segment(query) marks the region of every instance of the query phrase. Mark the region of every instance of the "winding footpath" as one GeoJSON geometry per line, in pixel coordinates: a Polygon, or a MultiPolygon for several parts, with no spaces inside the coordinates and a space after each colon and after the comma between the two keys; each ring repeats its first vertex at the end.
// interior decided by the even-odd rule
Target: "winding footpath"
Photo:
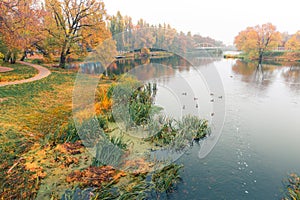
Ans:
{"type": "MultiPolygon", "coordinates": [[[[36,81],[45,78],[51,74],[51,72],[46,68],[39,65],[29,63],[21,61],[18,61],[18,63],[25,65],[27,65],[33,67],[38,70],[38,74],[35,76],[31,78],[22,80],[18,80],[10,82],[5,82],[1,83],[0,81],[0,87],[9,85],[13,85],[26,83],[36,81]]],[[[1,67],[0,69],[1,71],[1,68],[6,71],[8,70],[10,71],[14,69],[10,68],[9,70],[9,68],[3,69],[4,67],[1,67]]]]}
{"type": "Polygon", "coordinates": [[[15,70],[13,68],[5,67],[0,66],[0,73],[12,71],[15,70]]]}

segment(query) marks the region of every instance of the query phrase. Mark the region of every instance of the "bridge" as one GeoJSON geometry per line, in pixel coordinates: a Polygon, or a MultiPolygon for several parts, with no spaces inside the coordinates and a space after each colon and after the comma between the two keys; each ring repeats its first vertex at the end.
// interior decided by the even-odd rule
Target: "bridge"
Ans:
{"type": "Polygon", "coordinates": [[[205,43],[198,43],[194,49],[193,51],[194,53],[199,52],[205,51],[208,52],[217,54],[221,54],[223,53],[223,49],[224,47],[213,45],[215,44],[205,43]]]}
{"type": "Polygon", "coordinates": [[[198,50],[206,50],[217,49],[221,49],[221,51],[223,47],[217,46],[213,45],[215,44],[205,43],[201,43],[197,44],[197,45],[195,49],[198,50]]]}

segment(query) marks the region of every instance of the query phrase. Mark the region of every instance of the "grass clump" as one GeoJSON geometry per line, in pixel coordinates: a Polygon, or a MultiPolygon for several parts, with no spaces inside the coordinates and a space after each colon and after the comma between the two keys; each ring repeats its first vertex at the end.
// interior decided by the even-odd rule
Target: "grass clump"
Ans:
{"type": "Polygon", "coordinates": [[[172,192],[176,184],[181,181],[181,178],[179,174],[180,169],[184,168],[183,167],[183,165],[174,164],[170,164],[152,175],[152,181],[154,185],[154,189],[159,192],[162,193],[167,192],[165,193],[169,193],[172,192]]]}
{"type": "Polygon", "coordinates": [[[187,145],[195,140],[199,140],[204,138],[210,133],[210,129],[208,126],[207,120],[201,119],[197,116],[187,115],[182,118],[181,120],[177,121],[173,119],[169,119],[162,116],[157,119],[159,120],[153,120],[149,125],[149,129],[154,134],[144,140],[149,141],[157,145],[162,147],[167,146],[171,148],[176,150],[180,150],[184,149],[187,145]]]}
{"type": "Polygon", "coordinates": [[[288,190],[287,193],[287,197],[286,197],[282,200],[300,200],[300,178],[297,174],[293,173],[292,173],[288,179],[287,190],[288,190]]]}

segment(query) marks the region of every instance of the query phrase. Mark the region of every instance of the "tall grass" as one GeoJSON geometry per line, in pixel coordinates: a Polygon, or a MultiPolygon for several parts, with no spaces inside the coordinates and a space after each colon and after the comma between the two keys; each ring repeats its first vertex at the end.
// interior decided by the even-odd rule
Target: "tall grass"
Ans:
{"type": "Polygon", "coordinates": [[[183,165],[171,164],[170,164],[152,175],[152,181],[154,185],[154,189],[158,192],[162,193],[164,192],[169,193],[173,190],[177,183],[181,181],[181,178],[179,172],[183,167],[183,165]]]}
{"type": "Polygon", "coordinates": [[[287,184],[286,185],[287,189],[287,193],[285,198],[282,200],[300,200],[300,177],[296,174],[292,173],[287,180],[287,184]]]}
{"type": "Polygon", "coordinates": [[[179,121],[161,116],[157,120],[153,120],[149,123],[148,128],[151,132],[151,136],[144,140],[149,141],[159,146],[163,147],[167,147],[171,148],[175,150],[181,150],[185,148],[189,144],[195,140],[199,140],[205,137],[210,133],[210,129],[207,120],[201,119],[196,116],[188,115],[179,120],[179,121]]]}

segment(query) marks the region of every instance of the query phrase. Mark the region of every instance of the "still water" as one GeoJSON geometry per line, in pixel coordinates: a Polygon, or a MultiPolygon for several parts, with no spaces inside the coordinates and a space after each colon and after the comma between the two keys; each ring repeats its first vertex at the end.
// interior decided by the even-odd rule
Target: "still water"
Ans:
{"type": "MultiPolygon", "coordinates": [[[[184,169],[181,173],[182,181],[177,187],[176,191],[165,198],[170,199],[277,199],[281,199],[284,194],[284,186],[283,182],[292,171],[300,174],[300,67],[291,64],[277,65],[265,64],[262,70],[257,70],[256,65],[252,63],[245,63],[239,60],[227,60],[221,59],[204,59],[194,68],[203,70],[213,67],[217,69],[222,81],[225,93],[224,97],[226,118],[219,140],[213,150],[203,159],[198,158],[200,146],[194,145],[175,163],[184,164],[184,169]]],[[[182,69],[177,66],[183,63],[160,60],[164,64],[172,67],[163,73],[164,76],[156,74],[156,77],[161,76],[160,82],[171,82],[177,80],[179,76],[187,80],[196,72],[188,67],[182,69]]],[[[208,99],[204,99],[208,106],[199,105],[203,113],[214,112],[213,103],[208,99]]],[[[199,84],[190,84],[195,90],[200,88],[199,84]]],[[[127,64],[118,64],[126,68],[127,64]]],[[[186,102],[187,107],[193,103],[186,102]]]]}

